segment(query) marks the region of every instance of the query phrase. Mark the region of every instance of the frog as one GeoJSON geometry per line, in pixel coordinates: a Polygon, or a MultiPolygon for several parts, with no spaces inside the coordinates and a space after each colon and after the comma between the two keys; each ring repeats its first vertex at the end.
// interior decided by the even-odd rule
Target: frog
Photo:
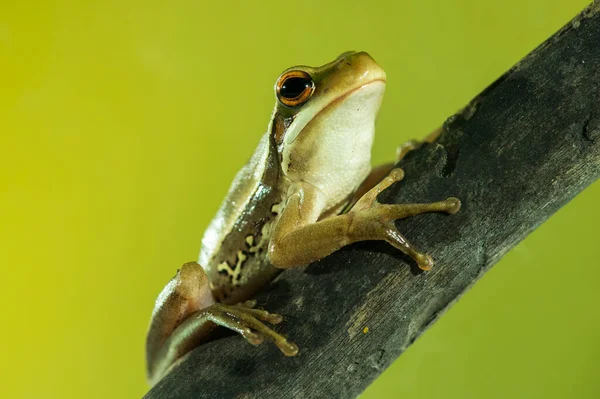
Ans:
{"type": "MultiPolygon", "coordinates": [[[[299,350],[298,346],[272,327],[283,320],[283,316],[256,307],[255,295],[266,288],[283,270],[303,266],[319,260],[352,243],[371,240],[385,241],[412,258],[421,270],[430,270],[434,262],[431,256],[416,249],[395,227],[396,220],[430,212],[456,213],[461,208],[460,200],[454,197],[431,203],[407,204],[383,204],[377,201],[378,194],[404,178],[404,172],[393,163],[371,167],[371,150],[374,139],[375,123],[386,86],[386,73],[367,52],[349,51],[320,67],[296,66],[284,70],[275,83],[275,106],[268,126],[251,158],[235,177],[225,199],[204,233],[198,262],[184,263],[158,296],[151,318],[146,341],[147,377],[152,386],[190,351],[213,337],[216,329],[224,327],[237,333],[254,346],[268,339],[286,356],[296,356],[299,350]]],[[[424,143],[433,142],[440,133],[439,129],[422,141],[411,141],[398,148],[396,161],[424,143]]]]}

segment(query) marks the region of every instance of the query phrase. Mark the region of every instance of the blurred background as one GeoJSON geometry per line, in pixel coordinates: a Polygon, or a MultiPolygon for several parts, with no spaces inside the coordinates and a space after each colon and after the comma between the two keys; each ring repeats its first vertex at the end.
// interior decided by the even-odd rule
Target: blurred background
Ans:
{"type": "MultiPolygon", "coordinates": [[[[202,234],[225,194],[235,173],[249,157],[266,128],[274,101],[273,84],[282,69],[297,64],[322,65],[348,49],[366,50],[384,67],[388,76],[387,92],[378,122],[373,163],[389,162],[398,143],[427,134],[581,10],[588,0],[543,0],[347,1],[330,2],[322,0],[241,2],[32,0],[0,3],[0,223],[1,317],[0,396],[7,398],[136,398],[145,394],[144,338],[155,297],[183,262],[197,259],[202,234]]],[[[360,397],[365,398],[600,398],[600,349],[598,239],[600,184],[594,184],[513,250],[397,361],[360,397]]]]}

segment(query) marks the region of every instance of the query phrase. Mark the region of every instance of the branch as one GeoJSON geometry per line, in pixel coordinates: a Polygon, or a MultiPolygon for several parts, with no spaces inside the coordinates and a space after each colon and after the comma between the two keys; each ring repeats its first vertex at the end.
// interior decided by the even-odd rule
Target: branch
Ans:
{"type": "Polygon", "coordinates": [[[300,346],[300,354],[293,358],[284,357],[274,345],[267,343],[253,348],[239,336],[232,335],[198,347],[146,395],[148,399],[181,398],[221,398],[356,397],[478,279],[508,251],[561,207],[600,176],[600,3],[595,2],[564,28],[540,46],[445,123],[443,134],[437,142],[410,153],[402,163],[407,178],[380,195],[381,202],[396,203],[434,201],[450,196],[460,197],[464,206],[457,215],[426,214],[399,221],[397,226],[409,239],[434,257],[436,264],[430,272],[418,272],[413,262],[384,242],[368,242],[352,245],[314,264],[282,273],[269,290],[257,298],[261,307],[285,315],[285,321],[277,328],[300,346]]]}

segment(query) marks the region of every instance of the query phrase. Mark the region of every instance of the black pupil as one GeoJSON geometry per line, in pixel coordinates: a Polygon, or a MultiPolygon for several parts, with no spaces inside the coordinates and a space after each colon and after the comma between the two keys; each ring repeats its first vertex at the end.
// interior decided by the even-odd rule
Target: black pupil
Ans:
{"type": "Polygon", "coordinates": [[[289,99],[293,99],[301,95],[305,89],[311,86],[310,80],[300,77],[291,77],[284,81],[284,82],[280,89],[280,95],[285,98],[289,99]]]}

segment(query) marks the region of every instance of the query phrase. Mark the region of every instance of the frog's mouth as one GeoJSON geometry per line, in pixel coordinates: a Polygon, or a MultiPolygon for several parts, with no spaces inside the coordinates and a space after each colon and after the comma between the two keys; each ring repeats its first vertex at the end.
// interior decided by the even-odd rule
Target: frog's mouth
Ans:
{"type": "MultiPolygon", "coordinates": [[[[381,96],[383,96],[383,92],[385,88],[386,82],[386,78],[378,78],[362,84],[348,91],[333,99],[327,104],[315,115],[313,119],[317,119],[323,113],[327,111],[332,107],[336,107],[338,105],[342,103],[351,96],[356,94],[362,91],[366,91],[374,85],[381,84],[381,96]]],[[[377,111],[379,107],[378,105],[377,111]]]]}
{"type": "Polygon", "coordinates": [[[292,123],[284,138],[285,145],[289,145],[295,142],[305,128],[315,121],[322,119],[323,115],[330,113],[334,109],[339,107],[343,108],[347,108],[347,115],[348,119],[358,119],[362,118],[370,120],[374,123],[375,118],[379,109],[385,89],[386,81],[385,77],[379,77],[348,90],[326,103],[312,105],[321,108],[316,110],[313,117],[306,120],[301,120],[304,118],[296,118],[292,123]],[[346,107],[348,100],[356,95],[360,103],[360,98],[364,99],[364,104],[356,104],[355,102],[351,102],[353,106],[359,105],[360,107],[353,112],[351,107],[346,107]]]}
{"type": "Polygon", "coordinates": [[[386,83],[386,78],[377,78],[365,83],[364,83],[352,89],[351,89],[337,97],[333,99],[320,110],[315,116],[316,118],[324,111],[328,108],[334,106],[339,103],[343,101],[350,96],[362,90],[365,90],[371,86],[377,84],[383,84],[382,92],[384,88],[386,83]]]}

